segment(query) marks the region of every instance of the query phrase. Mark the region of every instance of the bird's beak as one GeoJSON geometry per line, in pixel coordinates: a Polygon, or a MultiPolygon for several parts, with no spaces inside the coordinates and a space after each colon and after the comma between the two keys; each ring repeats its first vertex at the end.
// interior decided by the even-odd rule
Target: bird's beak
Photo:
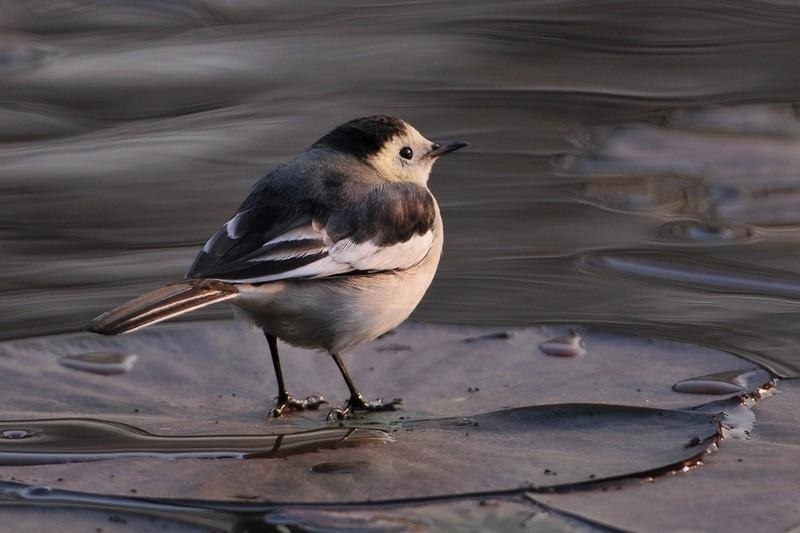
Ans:
{"type": "Polygon", "coordinates": [[[427,157],[436,158],[440,156],[467,146],[470,144],[464,141],[453,140],[451,141],[445,141],[435,142],[432,146],[432,150],[427,155],[427,157]]]}

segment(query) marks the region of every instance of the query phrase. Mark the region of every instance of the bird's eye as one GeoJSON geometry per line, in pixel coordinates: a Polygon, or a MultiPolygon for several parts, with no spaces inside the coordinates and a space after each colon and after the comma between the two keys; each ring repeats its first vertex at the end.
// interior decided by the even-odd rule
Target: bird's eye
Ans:
{"type": "Polygon", "coordinates": [[[413,156],[413,152],[411,148],[409,147],[402,147],[399,153],[399,155],[405,159],[411,160],[413,156]]]}

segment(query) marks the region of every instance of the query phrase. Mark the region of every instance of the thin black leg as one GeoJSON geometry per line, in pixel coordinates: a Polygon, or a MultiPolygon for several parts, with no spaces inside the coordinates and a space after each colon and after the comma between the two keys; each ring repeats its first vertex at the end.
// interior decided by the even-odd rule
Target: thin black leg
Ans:
{"type": "Polygon", "coordinates": [[[355,400],[362,403],[366,403],[363,396],[357,389],[350,375],[339,354],[335,353],[331,354],[342,376],[345,381],[351,395],[351,401],[355,400]]]}
{"type": "Polygon", "coordinates": [[[397,405],[401,404],[403,400],[396,398],[389,402],[385,402],[380,398],[376,401],[369,402],[365,400],[364,396],[358,391],[350,375],[339,354],[335,353],[330,353],[340,371],[350,392],[350,398],[345,407],[333,409],[328,416],[329,419],[337,418],[342,419],[350,417],[353,411],[359,410],[370,411],[386,411],[395,410],[397,405]]]}
{"type": "Polygon", "coordinates": [[[264,332],[268,345],[272,360],[278,387],[277,406],[269,411],[268,417],[280,417],[288,411],[293,411],[309,409],[318,409],[320,405],[328,403],[321,394],[316,394],[308,397],[304,400],[298,400],[294,398],[289,394],[284,381],[277,345],[277,337],[266,332],[264,332]]]}
{"type": "Polygon", "coordinates": [[[288,399],[289,394],[285,386],[277,345],[277,339],[274,335],[264,332],[265,336],[267,340],[272,360],[278,387],[278,402],[280,403],[288,399]]]}

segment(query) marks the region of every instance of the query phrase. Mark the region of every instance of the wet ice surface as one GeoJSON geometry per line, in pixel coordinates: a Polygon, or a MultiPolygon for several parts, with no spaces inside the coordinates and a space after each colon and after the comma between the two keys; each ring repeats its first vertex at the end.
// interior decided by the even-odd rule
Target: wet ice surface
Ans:
{"type": "Polygon", "coordinates": [[[137,359],[136,354],[130,354],[114,352],[93,352],[95,353],[74,354],[63,356],[58,360],[61,365],[70,368],[87,372],[105,375],[122,374],[130,371],[133,367],[137,359]]]}
{"type": "Polygon", "coordinates": [[[673,387],[673,391],[700,394],[723,394],[741,393],[753,390],[768,380],[768,373],[761,368],[750,368],[742,370],[731,371],[691,378],[678,382],[673,387]]]}
{"type": "Polygon", "coordinates": [[[139,531],[218,531],[281,531],[280,525],[295,531],[330,531],[374,533],[393,533],[399,531],[452,531],[458,529],[489,531],[507,531],[511,528],[534,531],[606,531],[602,526],[545,508],[522,495],[421,502],[414,505],[340,505],[288,506],[260,504],[141,499],[134,497],[89,495],[40,486],[32,487],[12,482],[0,482],[0,502],[18,501],[23,505],[4,508],[4,517],[16,526],[51,523],[55,518],[67,530],[85,528],[92,524],[103,523],[103,531],[127,531],[132,527],[139,531]],[[37,507],[38,522],[31,520],[30,507],[37,507]]]}
{"type": "Polygon", "coordinates": [[[671,531],[678,530],[715,531],[725,529],[724,523],[735,523],[735,529],[750,530],[791,531],[800,521],[800,497],[796,489],[800,473],[797,445],[800,440],[800,419],[796,407],[800,399],[800,389],[796,380],[780,382],[776,394],[758,403],[753,409],[757,418],[751,439],[723,440],[720,452],[707,456],[702,467],[692,470],[689,474],[656,478],[653,483],[625,486],[623,490],[595,491],[588,493],[537,495],[536,500],[588,519],[627,530],[648,530],[671,531]],[[670,502],[671,513],[658,502],[670,502]],[[674,509],[690,510],[677,514],[674,509]]]}
{"type": "Polygon", "coordinates": [[[145,458],[180,459],[216,459],[231,458],[246,459],[280,457],[324,449],[381,444],[393,441],[389,433],[378,429],[360,428],[325,428],[288,434],[266,435],[189,435],[169,436],[155,435],[126,424],[95,419],[63,418],[64,419],[17,420],[0,424],[0,465],[25,465],[84,462],[114,459],[145,458]],[[21,439],[25,442],[13,443],[8,441],[21,439]]]}
{"type": "MultiPolygon", "coordinates": [[[[354,350],[347,358],[354,378],[367,395],[403,396],[405,410],[359,417],[342,426],[326,423],[324,410],[275,420],[263,418],[276,391],[263,336],[234,322],[189,325],[172,323],[115,339],[87,334],[19,340],[0,344],[0,385],[6,393],[0,430],[15,433],[0,440],[2,480],[53,487],[70,493],[27,492],[24,499],[31,506],[53,497],[67,507],[90,504],[88,493],[117,495],[106,503],[109,512],[159,515],[142,509],[136,498],[164,498],[163,505],[190,505],[192,512],[217,506],[225,523],[241,519],[243,508],[230,507],[234,501],[264,513],[266,501],[279,516],[304,516],[301,510],[285,511],[280,502],[331,504],[413,500],[448,495],[590,487],[608,480],[657,475],[695,463],[719,438],[725,412],[740,404],[735,393],[727,397],[731,404],[707,404],[721,397],[715,394],[678,394],[671,385],[688,377],[741,368],[741,359],[718,351],[653,339],[617,336],[586,328],[552,327],[497,329],[407,324],[388,336],[354,350]],[[136,352],[141,358],[133,371],[112,377],[74,371],[57,364],[60,354],[92,351],[136,352]],[[549,357],[538,349],[543,341],[578,333],[592,349],[588,356],[576,358],[549,357]],[[35,395],[29,393],[31,380],[48,380],[35,395]],[[403,344],[403,351],[385,349],[403,344]],[[212,461],[199,457],[230,457],[212,461]]],[[[321,390],[335,404],[346,399],[344,387],[327,355],[281,346],[289,389],[300,395],[321,390]]],[[[430,523],[452,520],[448,504],[430,503],[426,511],[409,502],[379,511],[390,522],[406,515],[409,506],[430,523]]],[[[311,522],[328,513],[339,513],[344,525],[359,517],[328,507],[308,515],[311,522]]],[[[164,509],[162,515],[195,524],[181,509],[164,509]]],[[[771,376],[762,372],[763,381],[753,380],[751,390],[767,384],[771,376]]]]}
{"type": "MultiPolygon", "coordinates": [[[[716,396],[675,394],[670,387],[685,378],[742,368],[742,359],[719,351],[644,337],[627,337],[621,346],[618,336],[582,328],[550,326],[496,330],[488,328],[409,324],[390,335],[344,354],[343,358],[365,396],[403,397],[404,415],[416,418],[459,416],[528,405],[583,402],[644,405],[658,401],[657,406],[680,409],[720,398],[716,396]],[[569,334],[574,328],[591,348],[591,354],[578,358],[553,358],[542,353],[539,347],[544,341],[569,334]],[[410,349],[399,351],[384,349],[400,343],[410,349]],[[438,379],[428,378],[435,368],[438,379]],[[462,341],[482,337],[480,341],[462,341]]],[[[265,340],[260,332],[235,321],[207,324],[158,326],[123,337],[105,337],[88,333],[10,341],[0,344],[3,383],[12,401],[3,407],[7,417],[31,419],[42,413],[104,417],[170,418],[168,425],[143,428],[159,433],[180,423],[179,414],[192,414],[191,419],[229,424],[250,423],[266,413],[277,393],[265,340]],[[128,374],[110,377],[78,372],[58,365],[60,355],[90,351],[118,351],[139,353],[138,365],[128,374]],[[36,395],[28,392],[35,383],[46,383],[47,387],[35,387],[36,395]],[[80,401],[80,411],[75,411],[74,402],[80,401]]],[[[289,392],[300,397],[319,391],[335,406],[347,400],[346,389],[331,358],[322,353],[296,349],[281,343],[280,349],[289,392]]],[[[325,410],[301,414],[296,420],[314,424],[325,419],[325,410]]],[[[270,429],[282,427],[283,421],[271,421],[270,429]]],[[[376,414],[378,420],[391,416],[376,414]]]]}
{"type": "MultiPolygon", "coordinates": [[[[71,461],[109,461],[57,469],[66,487],[89,473],[117,472],[113,481],[95,480],[95,490],[107,486],[111,493],[125,493],[121,486],[133,480],[123,474],[129,469],[137,475],[160,479],[157,487],[133,483],[135,493],[144,496],[254,500],[277,502],[346,502],[385,501],[488,492],[501,492],[521,488],[557,488],[675,468],[697,457],[719,436],[718,417],[705,413],[681,412],[644,408],[582,404],[561,404],[554,406],[533,406],[451,419],[397,422],[391,426],[396,438],[392,441],[371,429],[328,428],[328,442],[309,442],[316,435],[291,433],[282,436],[286,448],[257,450],[252,442],[248,454],[238,453],[240,461],[196,461],[211,458],[236,458],[235,453],[203,451],[209,440],[233,448],[243,436],[195,437],[172,437],[170,451],[164,451],[165,437],[149,443],[94,439],[103,435],[74,423],[71,447],[58,440],[57,428],[40,428],[40,438],[52,441],[40,446],[34,439],[12,443],[0,440],[0,460],[4,466],[35,465],[25,470],[9,469],[16,475],[38,476],[53,468],[35,468],[37,464],[55,465],[71,461]],[[224,487],[206,487],[188,492],[178,489],[189,480],[216,478],[224,487]],[[337,453],[315,453],[333,447],[337,453]],[[340,476],[318,475],[338,470],[340,476]],[[154,459],[183,459],[165,463],[154,459]],[[387,446],[360,448],[373,443],[387,446]],[[269,460],[286,456],[291,460],[269,460]],[[292,440],[304,440],[293,446],[292,440]]],[[[252,436],[249,441],[277,440],[275,436],[252,436]]]]}

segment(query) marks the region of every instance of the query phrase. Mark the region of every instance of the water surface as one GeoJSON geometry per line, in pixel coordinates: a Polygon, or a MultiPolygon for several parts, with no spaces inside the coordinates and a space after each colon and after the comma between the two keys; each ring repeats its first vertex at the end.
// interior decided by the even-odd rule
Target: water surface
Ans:
{"type": "Polygon", "coordinates": [[[168,3],[25,2],[7,8],[0,23],[0,274],[2,338],[81,329],[92,316],[140,292],[180,278],[203,241],[233,212],[250,187],[265,171],[299,152],[333,126],[356,116],[380,112],[401,115],[432,138],[463,137],[473,146],[438,165],[431,180],[446,223],[446,250],[438,278],[415,318],[434,321],[512,325],[551,322],[602,323],[721,347],[760,362],[783,375],[795,375],[800,367],[794,323],[800,255],[791,252],[796,246],[800,131],[793,103],[800,97],[797,50],[800,9],[788,3],[704,2],[504,2],[478,5],[455,2],[298,4],[212,1],[168,3]],[[687,259],[720,265],[716,283],[688,283],[612,269],[581,269],[586,254],[614,258],[618,250],[635,250],[645,263],[668,253],[674,271],[687,259]],[[749,285],[730,284],[728,262],[749,285]],[[766,285],[777,274],[786,283],[766,285]]]}

